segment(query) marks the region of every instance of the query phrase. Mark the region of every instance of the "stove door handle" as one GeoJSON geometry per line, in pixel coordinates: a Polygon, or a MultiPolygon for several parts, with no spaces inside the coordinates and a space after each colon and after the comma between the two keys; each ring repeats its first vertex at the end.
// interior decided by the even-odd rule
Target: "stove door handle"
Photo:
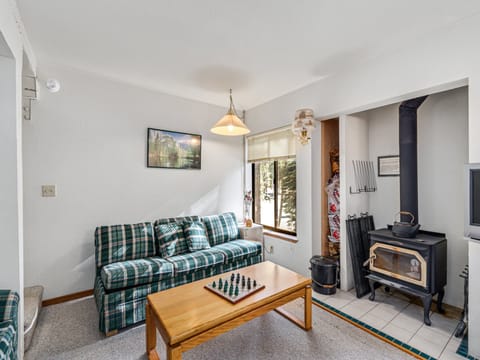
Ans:
{"type": "Polygon", "coordinates": [[[401,241],[391,240],[393,241],[388,241],[388,244],[394,244],[400,246],[404,246],[404,243],[400,242],[401,241]]]}
{"type": "Polygon", "coordinates": [[[363,267],[365,267],[370,264],[371,265],[373,266],[373,262],[376,258],[376,255],[372,255],[372,256],[365,261],[364,260],[363,267]]]}

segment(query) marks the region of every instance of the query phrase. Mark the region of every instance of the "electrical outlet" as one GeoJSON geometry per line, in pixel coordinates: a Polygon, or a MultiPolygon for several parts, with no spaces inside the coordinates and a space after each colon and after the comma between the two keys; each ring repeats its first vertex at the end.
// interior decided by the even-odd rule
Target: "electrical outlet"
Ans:
{"type": "Polygon", "coordinates": [[[56,185],[42,185],[42,197],[56,197],[56,185]]]}

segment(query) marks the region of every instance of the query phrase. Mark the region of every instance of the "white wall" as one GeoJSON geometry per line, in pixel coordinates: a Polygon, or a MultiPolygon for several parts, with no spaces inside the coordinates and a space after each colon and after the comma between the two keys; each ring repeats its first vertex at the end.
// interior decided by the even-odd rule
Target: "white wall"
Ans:
{"type": "MultiPolygon", "coordinates": [[[[463,307],[463,284],[457,276],[468,262],[467,249],[467,242],[463,240],[464,224],[464,165],[467,161],[468,147],[467,141],[468,137],[468,88],[462,88],[430,95],[418,110],[418,172],[419,218],[421,229],[445,233],[448,238],[446,303],[459,307],[463,307]]],[[[369,144],[370,160],[376,162],[378,155],[399,155],[398,120],[399,103],[365,112],[369,125],[369,144]]],[[[374,216],[377,229],[393,223],[393,215],[400,210],[400,198],[399,177],[377,177],[378,191],[369,194],[369,210],[374,216]]]]}
{"type": "Polygon", "coordinates": [[[23,289],[24,285],[23,260],[23,225],[22,162],[22,134],[21,130],[22,112],[22,73],[24,53],[34,72],[36,62],[16,7],[16,2],[7,0],[0,0],[0,49],[2,57],[0,61],[0,164],[2,170],[0,197],[0,225],[3,234],[0,243],[1,248],[0,263],[0,288],[13,289],[20,294],[18,340],[18,351],[19,359],[23,358],[23,289]]]}
{"type": "MultiPolygon", "coordinates": [[[[18,181],[17,166],[17,138],[16,115],[16,90],[15,59],[0,56],[0,117],[3,121],[0,121],[0,162],[2,170],[2,174],[0,177],[0,222],[2,230],[2,235],[0,257],[0,289],[12,289],[19,290],[20,281],[19,234],[18,190],[17,185],[18,181]]],[[[3,39],[0,34],[0,43],[3,39]]]]}
{"type": "Polygon", "coordinates": [[[368,211],[368,196],[366,193],[350,194],[350,188],[356,192],[355,177],[353,166],[353,160],[359,160],[364,161],[368,160],[368,121],[363,113],[340,116],[340,231],[341,235],[340,250],[340,266],[341,286],[342,290],[349,290],[354,286],[353,277],[353,270],[351,266],[351,258],[350,249],[347,236],[346,225],[347,215],[353,215],[360,216],[360,213],[368,211]]]}
{"type": "Polygon", "coordinates": [[[419,220],[423,228],[446,233],[447,237],[447,284],[445,298],[446,303],[459,307],[463,307],[463,283],[458,275],[468,262],[468,246],[463,239],[464,231],[464,197],[465,191],[464,166],[468,159],[468,90],[466,87],[430,96],[418,110],[418,151],[420,155],[418,159],[419,220]]]}
{"type": "Polygon", "coordinates": [[[214,135],[209,132],[210,127],[225,113],[226,109],[146,90],[115,82],[72,69],[43,65],[39,69],[40,84],[48,77],[59,79],[62,89],[54,95],[44,90],[32,110],[34,121],[24,123],[25,207],[25,281],[27,285],[40,284],[45,286],[45,299],[93,288],[94,278],[94,230],[97,225],[127,223],[153,220],[157,218],[191,214],[205,215],[231,210],[242,216],[242,139],[214,135]],[[148,127],[202,134],[202,170],[155,169],[146,167],[146,140],[148,127]],[[54,198],[41,198],[41,184],[56,184],[58,195],[54,198]]]}
{"type": "MultiPolygon", "coordinates": [[[[374,108],[419,96],[469,84],[468,125],[468,154],[470,162],[480,162],[480,143],[477,139],[480,129],[480,65],[480,48],[476,45],[480,31],[480,13],[436,32],[417,37],[410,44],[398,44],[398,48],[382,55],[366,63],[357,65],[335,76],[329,77],[247,111],[247,115],[253,134],[291,123],[297,108],[311,107],[318,118],[325,119],[374,108]]],[[[472,329],[480,336],[480,323],[469,322],[469,330],[472,335],[472,329]]],[[[306,254],[296,260],[296,268],[304,267],[304,260],[312,254],[306,254]]],[[[470,313],[480,320],[480,307],[471,306],[470,313]]],[[[473,355],[480,356],[480,342],[472,347],[473,355]]],[[[319,163],[309,164],[313,174],[318,172],[319,163]]],[[[480,303],[480,299],[470,297],[470,304],[480,303]]],[[[318,151],[319,144],[314,142],[311,151],[318,151]]],[[[308,192],[310,189],[298,189],[297,194],[308,192]]],[[[319,214],[312,213],[312,219],[319,219],[319,214]]],[[[304,224],[311,228],[313,224],[304,224]]],[[[313,198],[313,202],[321,200],[313,198]]]]}
{"type": "Polygon", "coordinates": [[[369,211],[373,214],[376,228],[384,228],[388,224],[392,224],[394,215],[400,210],[400,186],[399,177],[378,177],[378,171],[377,160],[378,156],[395,155],[399,155],[399,127],[398,123],[399,109],[399,103],[378,108],[366,112],[369,124],[369,159],[374,162],[377,186],[377,191],[369,193],[369,211]]]}

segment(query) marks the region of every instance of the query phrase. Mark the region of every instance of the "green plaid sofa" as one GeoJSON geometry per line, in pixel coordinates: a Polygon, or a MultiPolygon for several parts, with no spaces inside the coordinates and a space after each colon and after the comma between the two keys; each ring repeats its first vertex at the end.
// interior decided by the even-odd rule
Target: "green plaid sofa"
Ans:
{"type": "Polygon", "coordinates": [[[17,293],[9,290],[0,290],[0,360],[17,360],[17,341],[18,319],[18,309],[19,297],[17,293]]]}
{"type": "Polygon", "coordinates": [[[145,320],[146,295],[257,263],[263,261],[261,245],[257,242],[241,239],[234,212],[203,217],[194,216],[158,219],[153,224],[149,222],[135,224],[100,226],[95,230],[95,247],[96,275],[94,287],[94,294],[99,315],[99,329],[107,334],[145,320]],[[158,227],[167,224],[186,224],[199,221],[204,226],[210,247],[189,253],[187,245],[178,247],[182,253],[169,256],[162,256],[160,238],[157,234],[158,227]]]}

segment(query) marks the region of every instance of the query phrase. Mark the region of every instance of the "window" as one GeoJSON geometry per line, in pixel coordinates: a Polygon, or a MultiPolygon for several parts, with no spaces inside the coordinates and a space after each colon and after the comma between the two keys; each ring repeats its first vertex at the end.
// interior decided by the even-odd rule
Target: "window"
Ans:
{"type": "Polygon", "coordinates": [[[285,160],[274,160],[258,162],[252,164],[253,202],[253,216],[254,222],[262,224],[269,229],[292,234],[296,234],[296,161],[293,159],[285,160]]]}
{"type": "Polygon", "coordinates": [[[248,147],[248,160],[251,164],[253,203],[253,218],[254,222],[262,224],[266,229],[296,235],[296,174],[295,141],[289,128],[265,134],[249,137],[247,141],[248,147]]]}

